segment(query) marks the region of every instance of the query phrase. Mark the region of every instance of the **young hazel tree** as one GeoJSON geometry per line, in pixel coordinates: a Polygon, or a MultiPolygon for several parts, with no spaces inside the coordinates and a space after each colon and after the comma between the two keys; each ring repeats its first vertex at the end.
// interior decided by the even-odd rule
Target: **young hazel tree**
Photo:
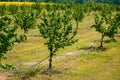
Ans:
{"type": "Polygon", "coordinates": [[[52,58],[54,54],[58,49],[63,48],[66,46],[69,46],[73,44],[78,40],[74,38],[76,37],[75,36],[77,32],[77,28],[73,28],[72,24],[71,23],[72,16],[70,13],[69,15],[61,12],[62,11],[53,11],[49,12],[46,13],[46,12],[43,13],[42,22],[39,26],[39,30],[42,37],[46,40],[45,45],[47,45],[48,49],[50,52],[49,67],[50,70],[52,67],[52,58]]]}
{"type": "Polygon", "coordinates": [[[36,23],[36,17],[34,11],[33,9],[33,12],[30,8],[28,12],[28,10],[29,9],[25,10],[23,8],[23,11],[20,11],[14,15],[15,19],[15,23],[23,30],[24,30],[24,33],[20,35],[19,39],[20,38],[19,40],[18,38],[18,42],[22,40],[23,41],[25,41],[27,39],[26,34],[27,33],[29,29],[34,28],[36,23]]]}
{"type": "Polygon", "coordinates": [[[95,28],[96,30],[96,31],[100,32],[102,37],[101,36],[101,41],[100,48],[103,47],[103,41],[105,34],[107,30],[106,29],[103,25],[104,21],[104,20],[103,16],[101,19],[97,14],[95,17],[95,24],[91,26],[93,27],[91,28],[95,28]]]}
{"type": "Polygon", "coordinates": [[[84,16],[84,13],[82,7],[79,5],[75,5],[73,17],[76,22],[77,27],[78,29],[78,23],[81,22],[84,16]]]}
{"type": "Polygon", "coordinates": [[[6,58],[5,53],[6,55],[7,51],[10,51],[12,49],[14,41],[15,42],[16,42],[16,38],[17,34],[15,31],[17,30],[17,26],[16,25],[12,26],[11,27],[12,19],[6,16],[2,17],[0,19],[0,67],[7,69],[11,67],[13,67],[7,64],[3,65],[1,62],[1,60],[6,58]]]}
{"type": "Polygon", "coordinates": [[[20,28],[24,30],[24,33],[27,33],[28,31],[28,29],[30,29],[34,27],[36,22],[36,17],[33,9],[33,12],[31,9],[27,10],[29,9],[26,10],[22,9],[24,10],[20,11],[17,13],[16,14],[14,17],[15,17],[15,21],[18,26],[20,26],[20,28]]]}
{"type": "Polygon", "coordinates": [[[101,41],[100,48],[104,47],[103,46],[103,40],[105,36],[106,36],[112,39],[113,41],[114,39],[115,34],[119,33],[118,32],[118,28],[120,24],[119,20],[117,19],[119,18],[118,14],[114,15],[110,14],[105,14],[107,15],[103,14],[101,15],[96,15],[95,18],[95,24],[91,26],[97,30],[95,31],[99,31],[97,32],[101,33],[102,37],[101,36],[101,41]]]}
{"type": "Polygon", "coordinates": [[[115,36],[118,32],[118,31],[120,24],[120,20],[119,20],[120,18],[120,14],[118,12],[117,14],[113,16],[109,16],[107,19],[107,23],[109,24],[108,34],[108,38],[109,37],[113,40],[115,40],[114,36],[115,38],[115,36]]]}

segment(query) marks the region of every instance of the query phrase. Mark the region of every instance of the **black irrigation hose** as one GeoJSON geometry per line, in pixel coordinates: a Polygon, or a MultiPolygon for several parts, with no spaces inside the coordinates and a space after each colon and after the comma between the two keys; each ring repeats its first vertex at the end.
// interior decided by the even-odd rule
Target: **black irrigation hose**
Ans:
{"type": "Polygon", "coordinates": [[[19,68],[15,70],[22,70],[26,69],[31,68],[40,64],[48,58],[50,57],[48,55],[47,57],[35,64],[31,66],[23,68],[19,68]]]}
{"type": "MultiPolygon", "coordinates": [[[[9,72],[7,71],[14,72],[23,71],[27,69],[33,68],[33,67],[38,65],[42,63],[44,61],[50,57],[48,55],[47,57],[43,59],[37,63],[31,66],[22,68],[17,68],[13,70],[5,70],[7,69],[0,70],[0,72],[9,72]]],[[[53,56],[67,56],[69,55],[60,54],[56,55],[56,54],[53,56]]]]}
{"type": "Polygon", "coordinates": [[[23,68],[17,68],[14,70],[7,70],[3,69],[5,70],[0,70],[2,72],[13,71],[14,72],[20,70],[20,71],[23,70],[32,68],[37,65],[41,63],[47,59],[48,58],[50,57],[48,55],[47,57],[43,59],[37,63],[31,66],[23,68]]]}

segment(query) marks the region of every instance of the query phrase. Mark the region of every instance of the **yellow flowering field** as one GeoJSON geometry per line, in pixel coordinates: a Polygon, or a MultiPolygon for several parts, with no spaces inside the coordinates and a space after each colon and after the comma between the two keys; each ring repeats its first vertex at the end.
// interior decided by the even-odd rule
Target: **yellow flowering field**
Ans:
{"type": "MultiPolygon", "coordinates": [[[[29,5],[36,3],[34,2],[0,2],[0,5],[4,4],[8,5],[15,4],[20,5],[24,4],[29,5]]],[[[43,4],[47,4],[44,2],[40,3],[43,4]]]]}

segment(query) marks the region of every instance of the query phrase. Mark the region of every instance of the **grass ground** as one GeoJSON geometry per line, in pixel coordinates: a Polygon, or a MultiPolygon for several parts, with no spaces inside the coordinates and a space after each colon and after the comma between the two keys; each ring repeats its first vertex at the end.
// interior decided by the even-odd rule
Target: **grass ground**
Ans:
{"type": "MultiPolygon", "coordinates": [[[[103,50],[96,49],[99,45],[100,34],[94,31],[95,30],[90,28],[90,27],[94,22],[93,16],[92,15],[90,16],[86,16],[82,22],[80,23],[79,24],[79,31],[76,37],[80,40],[72,46],[67,47],[63,49],[61,49],[55,54],[57,54],[53,59],[53,69],[52,71],[48,71],[47,69],[48,65],[48,59],[39,65],[35,66],[31,68],[26,68],[28,67],[35,64],[49,55],[49,51],[48,51],[46,46],[44,46],[44,42],[45,40],[43,38],[39,37],[39,33],[36,29],[34,30],[30,30],[28,34],[28,40],[24,42],[19,44],[15,44],[13,51],[8,52],[7,57],[8,58],[2,62],[6,63],[10,63],[21,69],[17,72],[19,73],[17,76],[17,73],[8,76],[5,74],[9,74],[12,72],[0,72],[2,77],[4,77],[3,80],[5,79],[10,80],[19,80],[120,80],[120,37],[116,37],[117,42],[108,42],[107,44],[107,41],[104,44],[105,49],[103,50]]],[[[107,38],[104,39],[107,40],[109,39],[107,38]]]]}

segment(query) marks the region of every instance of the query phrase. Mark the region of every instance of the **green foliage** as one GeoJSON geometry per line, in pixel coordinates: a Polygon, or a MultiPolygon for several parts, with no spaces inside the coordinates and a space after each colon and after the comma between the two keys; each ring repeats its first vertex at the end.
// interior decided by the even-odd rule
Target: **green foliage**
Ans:
{"type": "Polygon", "coordinates": [[[43,7],[41,4],[36,2],[36,3],[31,5],[31,8],[35,10],[41,11],[43,7]]]}
{"type": "Polygon", "coordinates": [[[97,30],[95,31],[99,31],[97,32],[101,33],[102,37],[101,38],[101,42],[100,47],[103,47],[103,41],[105,34],[107,36],[108,27],[104,27],[106,26],[102,24],[106,23],[105,18],[106,17],[101,17],[97,15],[95,15],[95,24],[91,26],[97,30]]]}
{"type": "Polygon", "coordinates": [[[5,69],[14,69],[16,68],[9,64],[3,64],[2,65],[1,60],[6,58],[6,55],[4,54],[8,53],[6,52],[12,50],[12,48],[15,42],[20,42],[26,40],[26,35],[23,34],[23,35],[18,36],[17,32],[16,34],[16,31],[18,27],[12,19],[13,18],[11,18],[8,16],[4,16],[0,18],[0,67],[1,67],[5,69]]]}
{"type": "Polygon", "coordinates": [[[21,11],[25,11],[30,9],[31,7],[31,5],[23,4],[19,6],[19,8],[21,11]]]}
{"type": "Polygon", "coordinates": [[[90,13],[93,9],[95,5],[92,5],[94,4],[90,2],[90,3],[83,4],[86,5],[84,7],[84,11],[89,14],[88,15],[89,17],[90,13]]]}
{"type": "Polygon", "coordinates": [[[111,14],[112,11],[109,5],[105,4],[107,5],[103,5],[101,6],[100,15],[104,17],[105,16],[108,14],[111,14]]]}
{"type": "Polygon", "coordinates": [[[50,4],[46,4],[45,7],[45,8],[47,11],[51,11],[52,9],[51,5],[50,4]]]}
{"type": "MultiPolygon", "coordinates": [[[[12,48],[15,41],[16,43],[16,37],[17,35],[15,31],[17,30],[17,26],[15,25],[11,25],[12,23],[12,19],[6,16],[2,17],[0,19],[0,60],[1,62],[1,60],[6,58],[5,54],[7,53],[5,52],[12,50],[12,48]]],[[[5,69],[9,69],[14,68],[12,66],[7,64],[3,64],[0,62],[0,67],[4,68],[5,69]]]]}
{"type": "Polygon", "coordinates": [[[19,9],[19,6],[14,4],[12,5],[13,4],[7,6],[8,10],[12,16],[13,15],[16,14],[19,9]]]}
{"type": "Polygon", "coordinates": [[[43,19],[43,23],[40,24],[39,27],[40,32],[42,36],[42,37],[46,39],[46,43],[44,43],[48,46],[48,50],[49,49],[52,47],[56,49],[61,48],[65,48],[63,47],[68,46],[75,42],[76,42],[76,38],[75,40],[74,37],[76,34],[76,28],[73,32],[72,24],[70,24],[70,21],[72,18],[66,14],[60,15],[60,14],[59,10],[58,12],[52,12],[44,13],[43,16],[42,21],[43,19]]]}
{"type": "Polygon", "coordinates": [[[78,26],[78,22],[80,21],[81,22],[84,16],[84,13],[82,7],[79,5],[75,5],[73,17],[76,22],[77,28],[78,26]]]}
{"type": "MultiPolygon", "coordinates": [[[[72,15],[65,11],[65,13],[63,13],[59,11],[53,12],[54,11],[45,13],[44,11],[42,21],[43,21],[39,26],[39,30],[41,34],[42,37],[46,39],[46,41],[45,45],[47,45],[48,49],[50,52],[50,62],[52,62],[52,59],[51,59],[54,53],[60,48],[64,48],[65,46],[69,46],[76,42],[78,40],[74,38],[77,32],[77,29],[73,29],[73,27],[70,21],[71,21],[72,17],[72,15]]],[[[51,68],[50,64],[51,65],[50,63],[49,68],[51,68]]]]}
{"type": "Polygon", "coordinates": [[[113,15],[110,13],[106,14],[108,13],[105,13],[101,15],[95,15],[95,23],[92,27],[96,29],[96,31],[97,31],[102,34],[101,42],[101,46],[99,47],[102,47],[102,43],[104,36],[107,36],[113,39],[114,39],[115,33],[116,35],[118,31],[118,27],[120,24],[118,20],[119,16],[118,18],[118,14],[114,15],[113,15]]]}
{"type": "MultiPolygon", "coordinates": [[[[114,38],[115,34],[119,33],[118,32],[118,28],[120,24],[120,21],[116,20],[118,19],[118,16],[116,14],[113,19],[110,15],[107,19],[107,21],[109,25],[110,25],[107,33],[108,37],[113,38],[114,38]]],[[[120,18],[119,17],[119,19],[120,19],[120,18]]]]}
{"type": "Polygon", "coordinates": [[[28,12],[28,8],[27,10],[20,11],[17,13],[16,14],[14,17],[15,17],[15,21],[18,26],[22,29],[23,29],[26,34],[27,32],[29,31],[27,30],[34,27],[36,23],[36,19],[34,11],[30,10],[28,12]]]}
{"type": "Polygon", "coordinates": [[[28,39],[27,38],[26,34],[20,34],[22,35],[18,35],[16,38],[16,42],[18,42],[19,43],[24,41],[28,39]]]}
{"type": "Polygon", "coordinates": [[[14,70],[17,69],[13,66],[9,64],[4,64],[0,63],[0,67],[2,67],[4,69],[10,70],[14,70]]]}
{"type": "Polygon", "coordinates": [[[120,13],[119,11],[116,15],[115,20],[116,18],[116,24],[120,29],[120,13]]]}
{"type": "Polygon", "coordinates": [[[44,5],[40,5],[42,4],[36,2],[36,3],[31,5],[32,10],[34,11],[36,19],[37,18],[38,18],[42,15],[40,15],[44,7],[44,5]]]}
{"type": "Polygon", "coordinates": [[[73,18],[74,16],[75,21],[81,21],[82,20],[84,16],[83,11],[81,7],[82,6],[77,5],[79,6],[76,5],[74,11],[73,18]]]}
{"type": "Polygon", "coordinates": [[[17,34],[15,32],[17,28],[17,26],[10,26],[12,22],[12,19],[6,16],[1,18],[0,19],[0,55],[1,53],[0,59],[4,57],[4,55],[3,54],[12,49],[13,43],[15,42],[15,38],[17,34]]]}
{"type": "Polygon", "coordinates": [[[101,33],[106,34],[104,33],[108,30],[105,30],[108,28],[105,27],[103,27],[105,26],[101,24],[105,23],[105,18],[103,17],[99,18],[101,17],[97,15],[95,15],[95,24],[91,27],[94,27],[96,30],[97,31],[101,33]]]}
{"type": "Polygon", "coordinates": [[[2,16],[6,15],[7,11],[7,7],[4,3],[4,5],[0,5],[0,16],[2,16]]]}

